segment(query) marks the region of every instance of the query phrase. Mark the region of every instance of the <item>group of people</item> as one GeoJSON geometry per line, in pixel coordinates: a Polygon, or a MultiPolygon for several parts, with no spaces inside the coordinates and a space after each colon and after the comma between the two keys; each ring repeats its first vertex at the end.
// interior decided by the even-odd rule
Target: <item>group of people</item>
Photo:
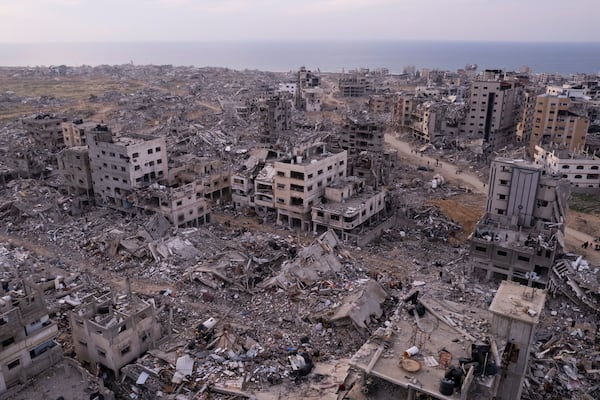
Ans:
{"type": "Polygon", "coordinates": [[[600,241],[600,238],[599,238],[595,240],[594,239],[595,244],[588,241],[584,242],[581,246],[582,248],[586,249],[591,246],[593,246],[594,250],[599,251],[600,251],[600,244],[596,242],[600,241]]]}

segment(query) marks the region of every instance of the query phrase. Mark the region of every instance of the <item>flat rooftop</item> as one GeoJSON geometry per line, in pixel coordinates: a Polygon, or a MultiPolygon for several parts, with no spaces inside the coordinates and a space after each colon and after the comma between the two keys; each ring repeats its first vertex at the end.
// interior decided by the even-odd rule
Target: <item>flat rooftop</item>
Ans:
{"type": "Polygon", "coordinates": [[[546,298],[546,292],[541,289],[536,289],[529,287],[510,281],[502,281],[500,286],[489,308],[492,313],[533,324],[537,324],[544,306],[546,298]]]}
{"type": "MultiPolygon", "coordinates": [[[[363,370],[369,375],[375,376],[407,389],[411,388],[431,395],[439,399],[461,399],[461,394],[456,392],[452,396],[447,396],[440,393],[440,383],[446,372],[445,359],[440,355],[444,352],[451,354],[448,364],[457,366],[459,357],[471,358],[471,343],[478,342],[487,336],[485,332],[472,329],[467,333],[463,334],[441,319],[450,318],[458,322],[459,314],[466,315],[471,319],[480,320],[489,320],[490,314],[483,310],[473,310],[461,309],[465,305],[454,303],[450,305],[431,299],[420,300],[429,307],[437,312],[434,316],[428,309],[426,314],[418,319],[410,315],[403,309],[393,327],[395,331],[390,343],[384,350],[377,340],[370,340],[362,346],[352,358],[350,363],[357,368],[363,370]],[[413,346],[419,347],[418,353],[409,358],[420,363],[420,370],[412,373],[401,366],[405,351],[413,346]]],[[[489,388],[494,378],[476,378],[473,384],[482,385],[489,388]]]]}

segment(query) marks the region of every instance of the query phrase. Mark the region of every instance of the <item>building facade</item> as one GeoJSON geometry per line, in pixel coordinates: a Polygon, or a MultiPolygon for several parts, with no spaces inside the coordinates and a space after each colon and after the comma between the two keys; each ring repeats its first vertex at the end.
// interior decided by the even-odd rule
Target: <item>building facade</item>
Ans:
{"type": "Polygon", "coordinates": [[[324,195],[326,187],[335,181],[346,177],[347,152],[329,153],[323,144],[317,144],[289,158],[274,163],[275,174],[273,182],[273,189],[275,200],[275,206],[277,210],[277,223],[307,231],[311,229],[311,214],[312,206],[324,195]]]}
{"type": "Polygon", "coordinates": [[[485,274],[486,279],[505,279],[514,280],[526,285],[543,287],[547,286],[550,272],[557,252],[562,251],[561,244],[566,222],[570,192],[569,184],[559,178],[543,175],[541,167],[521,160],[497,159],[491,163],[488,194],[485,213],[476,226],[470,240],[473,272],[485,274]]]}
{"type": "Polygon", "coordinates": [[[88,133],[88,147],[93,186],[97,202],[106,204],[110,207],[123,211],[133,211],[133,191],[150,185],[166,178],[168,169],[167,161],[166,142],[165,137],[156,137],[145,135],[114,136],[108,127],[100,126],[88,133]]]}
{"type": "Polygon", "coordinates": [[[82,300],[82,304],[76,307],[70,314],[73,345],[76,357],[84,366],[92,371],[105,372],[117,378],[122,367],[136,359],[149,349],[153,348],[156,342],[161,336],[161,328],[156,319],[154,306],[137,298],[127,295],[125,301],[118,302],[109,292],[102,294],[92,294],[82,300]]]}
{"type": "Polygon", "coordinates": [[[547,94],[537,96],[533,120],[533,124],[530,142],[530,147],[533,153],[536,145],[557,147],[564,150],[575,151],[580,151],[584,149],[586,136],[589,124],[588,118],[576,112],[577,104],[572,98],[564,95],[555,96],[547,94]]]}
{"type": "Polygon", "coordinates": [[[44,304],[43,291],[30,281],[23,280],[19,291],[10,289],[10,282],[3,282],[2,289],[3,295],[0,300],[0,395],[12,386],[25,382],[35,375],[49,368],[62,358],[62,348],[57,344],[56,339],[59,333],[56,323],[50,320],[47,309],[44,304]]]}
{"type": "Polygon", "coordinates": [[[541,146],[535,146],[534,160],[535,164],[541,166],[546,174],[563,178],[567,180],[571,185],[572,192],[596,193],[600,192],[600,157],[595,154],[589,154],[556,149],[548,150],[541,146]]]}

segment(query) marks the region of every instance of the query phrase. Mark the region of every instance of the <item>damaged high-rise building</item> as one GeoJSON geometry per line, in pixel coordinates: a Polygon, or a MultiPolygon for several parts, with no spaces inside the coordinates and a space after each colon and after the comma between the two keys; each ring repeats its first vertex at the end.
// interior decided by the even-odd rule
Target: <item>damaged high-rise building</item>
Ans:
{"type": "Polygon", "coordinates": [[[522,160],[496,159],[491,164],[488,195],[485,213],[476,226],[470,240],[471,253],[473,260],[473,272],[483,272],[488,279],[509,279],[531,286],[546,287],[549,281],[549,272],[553,265],[555,257],[562,249],[570,192],[569,183],[559,178],[542,174],[542,168],[522,160]]]}

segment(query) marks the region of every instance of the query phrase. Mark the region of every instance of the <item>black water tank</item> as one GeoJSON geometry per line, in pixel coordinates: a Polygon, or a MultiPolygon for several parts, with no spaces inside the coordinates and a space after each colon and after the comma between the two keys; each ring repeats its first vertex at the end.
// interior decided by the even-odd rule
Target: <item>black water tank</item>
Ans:
{"type": "Polygon", "coordinates": [[[441,380],[440,387],[440,393],[447,396],[451,396],[453,394],[454,388],[454,381],[445,378],[441,380]]]}

